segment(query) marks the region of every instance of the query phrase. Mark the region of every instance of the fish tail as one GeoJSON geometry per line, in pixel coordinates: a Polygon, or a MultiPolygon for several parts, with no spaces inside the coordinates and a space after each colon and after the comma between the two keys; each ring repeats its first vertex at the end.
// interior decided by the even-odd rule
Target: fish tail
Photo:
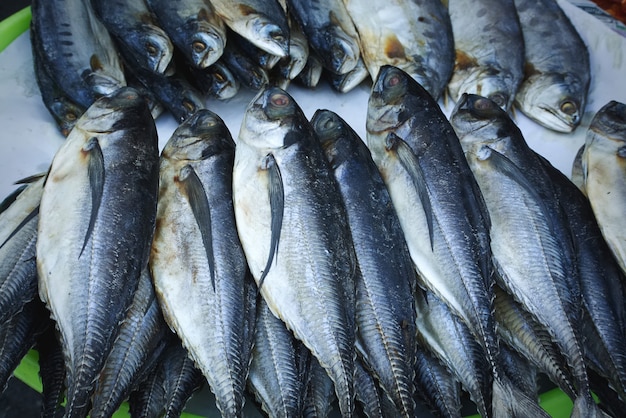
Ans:
{"type": "Polygon", "coordinates": [[[549,418],[550,416],[545,410],[541,408],[537,401],[532,399],[518,388],[511,381],[506,378],[496,378],[493,382],[492,407],[492,418],[499,418],[511,417],[522,418],[536,418],[540,417],[549,418]]]}
{"type": "Polygon", "coordinates": [[[589,393],[579,395],[574,401],[573,408],[571,414],[571,418],[607,418],[611,416],[603,412],[595,402],[592,397],[590,393],[589,393]]]}

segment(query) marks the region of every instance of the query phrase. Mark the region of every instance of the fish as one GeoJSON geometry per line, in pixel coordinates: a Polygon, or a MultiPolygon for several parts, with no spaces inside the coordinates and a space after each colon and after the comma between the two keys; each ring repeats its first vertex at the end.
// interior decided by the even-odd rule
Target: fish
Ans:
{"type": "Polygon", "coordinates": [[[509,111],[524,74],[524,40],[514,1],[484,0],[479,1],[461,0],[447,0],[454,40],[455,54],[455,63],[453,73],[448,85],[448,90],[452,99],[457,102],[463,93],[470,93],[489,97],[505,110],[509,111]]]}
{"type": "Polygon", "coordinates": [[[362,59],[359,59],[354,69],[344,74],[340,75],[326,71],[325,74],[326,78],[330,81],[330,85],[336,90],[342,93],[347,93],[356,87],[369,77],[369,73],[362,59]]]}
{"type": "Polygon", "coordinates": [[[320,1],[298,0],[287,0],[288,9],[290,14],[298,23],[308,41],[310,47],[320,59],[323,67],[334,73],[344,74],[355,68],[360,55],[360,44],[359,37],[354,24],[342,0],[324,0],[320,1]]]}
{"type": "Polygon", "coordinates": [[[467,160],[482,191],[491,219],[491,248],[497,268],[496,280],[500,286],[515,298],[547,331],[566,359],[572,373],[577,391],[572,416],[603,416],[591,396],[580,329],[581,292],[570,231],[555,196],[553,181],[546,172],[543,164],[526,143],[520,130],[503,110],[487,97],[466,94],[457,104],[451,116],[451,122],[461,141],[467,160]]]}
{"type": "Polygon", "coordinates": [[[17,190],[15,196],[9,196],[6,207],[0,213],[0,324],[4,323],[23,309],[25,304],[37,298],[38,291],[37,286],[36,244],[37,238],[37,228],[39,217],[39,205],[43,191],[44,178],[42,177],[17,190]]]}
{"type": "Polygon", "coordinates": [[[259,90],[265,85],[269,83],[269,76],[266,70],[255,62],[243,52],[239,46],[232,43],[228,43],[224,51],[222,58],[224,63],[227,67],[235,76],[241,84],[252,90],[259,90]]]}
{"type": "Polygon", "coordinates": [[[160,365],[163,373],[162,381],[165,387],[165,402],[163,417],[170,418],[180,417],[187,402],[192,395],[201,388],[206,381],[201,370],[194,365],[194,361],[189,357],[188,353],[177,338],[172,338],[169,345],[164,352],[160,365]]]}
{"type": "Polygon", "coordinates": [[[452,74],[455,57],[453,35],[449,13],[441,0],[396,0],[385,2],[373,3],[366,0],[343,0],[359,34],[362,58],[369,71],[372,80],[376,80],[382,66],[391,65],[400,68],[409,74],[417,81],[436,99],[441,96],[452,74]]]}
{"type": "Polygon", "coordinates": [[[91,417],[107,417],[112,415],[131,392],[133,383],[141,379],[141,375],[150,367],[149,360],[166,347],[164,343],[167,327],[157,301],[148,268],[142,270],[137,290],[113,346],[99,375],[92,401],[91,417]]]}
{"type": "Polygon", "coordinates": [[[602,234],[615,258],[618,262],[622,270],[626,275],[626,239],[619,226],[621,222],[621,208],[626,199],[626,184],[623,180],[626,167],[626,104],[615,101],[609,101],[594,116],[586,133],[585,139],[584,150],[581,157],[584,187],[602,234]]]}
{"type": "Polygon", "coordinates": [[[290,31],[289,46],[289,56],[281,58],[277,65],[280,74],[284,79],[292,80],[300,73],[305,66],[308,59],[309,51],[309,45],[308,40],[297,22],[289,15],[288,15],[290,31]]]}
{"type": "Polygon", "coordinates": [[[44,63],[45,59],[41,55],[34,43],[35,37],[31,37],[32,53],[35,76],[42,100],[45,106],[57,124],[62,135],[66,137],[69,133],[80,116],[84,113],[85,109],[76,103],[61,89],[44,63]]]}
{"type": "Polygon", "coordinates": [[[461,386],[457,379],[453,376],[451,371],[445,366],[428,350],[420,349],[417,351],[416,374],[416,397],[420,399],[432,413],[439,417],[461,418],[461,386]]]}
{"type": "Polygon", "coordinates": [[[279,61],[281,57],[270,53],[261,49],[245,38],[233,31],[229,31],[228,34],[229,42],[236,44],[239,50],[249,59],[257,65],[267,71],[271,70],[279,61]]]}
{"type": "Polygon", "coordinates": [[[257,305],[255,336],[255,340],[248,379],[248,386],[263,410],[268,416],[277,417],[289,417],[302,416],[303,412],[308,379],[308,373],[311,355],[309,351],[286,327],[283,321],[272,314],[263,298],[259,298],[257,305]]]}
{"type": "Polygon", "coordinates": [[[115,44],[105,27],[96,17],[91,6],[91,2],[79,0],[62,0],[48,1],[34,0],[31,5],[32,19],[30,29],[32,48],[37,58],[41,57],[42,64],[63,93],[74,103],[86,109],[100,96],[109,94],[126,85],[122,64],[115,44]]]}
{"type": "Polygon", "coordinates": [[[531,119],[543,126],[558,132],[571,133],[580,123],[585,111],[591,76],[589,52],[587,47],[577,31],[555,0],[514,0],[523,34],[525,55],[524,78],[515,96],[514,106],[531,119]]]}
{"type": "Polygon", "coordinates": [[[308,57],[307,61],[304,67],[295,79],[298,83],[308,88],[312,88],[316,87],[321,77],[323,68],[320,60],[315,53],[310,53],[308,57]]]}
{"type": "Polygon", "coordinates": [[[304,408],[302,416],[308,418],[324,418],[329,416],[333,410],[333,403],[336,399],[333,382],[324,369],[316,359],[315,357],[311,356],[310,361],[310,366],[308,372],[309,378],[307,384],[307,389],[304,408]]]}
{"type": "Polygon", "coordinates": [[[97,376],[108,354],[137,287],[141,271],[146,267],[155,224],[158,187],[158,143],[155,125],[146,102],[134,89],[127,87],[99,99],[85,112],[54,157],[46,178],[41,199],[36,251],[39,295],[46,304],[59,331],[66,361],[68,387],[66,417],[86,416],[97,376]]]}
{"type": "Polygon", "coordinates": [[[224,63],[222,59],[220,59],[210,66],[204,69],[200,69],[188,68],[189,72],[188,80],[205,96],[213,97],[219,100],[226,100],[235,96],[239,90],[240,83],[233,73],[224,63]]]}
{"type": "Polygon", "coordinates": [[[387,396],[391,397],[400,416],[410,417],[415,416],[415,405],[412,397],[415,363],[417,314],[414,295],[417,287],[417,277],[392,200],[367,147],[353,129],[337,114],[328,110],[317,110],[312,118],[311,122],[335,177],[347,214],[349,227],[360,273],[356,276],[356,348],[366,368],[371,371],[387,396]]]}
{"type": "Polygon", "coordinates": [[[285,12],[277,0],[239,0],[235,1],[225,0],[211,0],[214,9],[228,27],[264,51],[279,57],[284,57],[288,55],[289,41],[289,27],[285,12]]]}
{"type": "Polygon", "coordinates": [[[159,26],[155,17],[144,0],[113,0],[92,0],[91,3],[98,18],[115,40],[118,48],[124,52],[124,59],[148,71],[159,74],[164,74],[168,68],[172,59],[174,47],[166,32],[159,26]]]}
{"type": "Polygon", "coordinates": [[[266,87],[259,92],[247,106],[238,136],[233,173],[233,195],[237,228],[250,270],[263,297],[273,314],[282,319],[298,339],[302,341],[333,380],[341,413],[346,416],[352,416],[354,405],[355,284],[356,264],[345,212],[337,186],[312,127],[296,102],[288,93],[278,87],[266,87]]]}
{"type": "Polygon", "coordinates": [[[254,285],[248,269],[235,224],[231,180],[235,146],[229,130],[219,116],[203,108],[175,129],[161,153],[159,198],[156,229],[150,257],[150,267],[157,297],[167,323],[176,332],[190,356],[206,378],[216,398],[217,405],[223,416],[240,416],[244,406],[244,391],[249,367],[254,327],[248,323],[254,315],[241,315],[246,309],[253,312],[256,292],[250,292],[249,287],[254,285]]]}
{"type": "MultiPolygon", "coordinates": [[[[62,403],[65,387],[65,367],[62,348],[53,323],[37,338],[34,348],[38,352],[39,374],[41,381],[42,387],[41,418],[55,418],[63,414],[63,408],[62,403]]],[[[48,316],[47,320],[52,321],[48,316]]]]}
{"type": "Polygon", "coordinates": [[[158,0],[146,0],[147,5],[155,16],[158,23],[168,36],[171,41],[183,54],[189,63],[198,68],[205,68],[216,62],[222,54],[226,40],[226,31],[224,23],[215,12],[209,0],[180,0],[176,1],[158,0]]]}

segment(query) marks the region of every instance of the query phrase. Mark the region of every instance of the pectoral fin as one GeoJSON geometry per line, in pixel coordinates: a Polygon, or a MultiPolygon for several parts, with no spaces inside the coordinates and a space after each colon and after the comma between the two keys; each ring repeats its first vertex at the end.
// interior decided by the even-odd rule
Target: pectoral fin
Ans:
{"type": "Polygon", "coordinates": [[[212,289],[215,290],[215,262],[212,242],[213,244],[211,221],[211,216],[209,203],[206,196],[205,189],[195,171],[189,164],[182,168],[179,176],[179,180],[187,197],[200,232],[205,250],[211,276],[212,289]]]}
{"type": "Polygon", "coordinates": [[[262,169],[268,170],[269,178],[269,196],[271,215],[271,239],[270,250],[267,262],[261,276],[258,286],[260,290],[264,280],[268,273],[271,265],[276,255],[279,244],[280,236],[282,225],[284,209],[284,192],[281,173],[273,155],[269,153],[263,161],[262,169]]]}
{"type": "Polygon", "coordinates": [[[87,142],[82,149],[83,153],[87,154],[88,173],[91,196],[91,213],[88,227],[79,257],[81,256],[90,237],[93,231],[98,213],[101,204],[105,177],[104,166],[104,160],[101,148],[97,137],[92,137],[87,142]]]}
{"type": "Polygon", "coordinates": [[[431,246],[433,250],[433,217],[432,208],[428,191],[428,187],[425,181],[424,176],[418,161],[411,148],[402,138],[398,137],[394,132],[388,134],[386,141],[386,146],[389,151],[394,150],[403,168],[408,172],[413,184],[416,189],[424,210],[428,227],[431,246]]]}

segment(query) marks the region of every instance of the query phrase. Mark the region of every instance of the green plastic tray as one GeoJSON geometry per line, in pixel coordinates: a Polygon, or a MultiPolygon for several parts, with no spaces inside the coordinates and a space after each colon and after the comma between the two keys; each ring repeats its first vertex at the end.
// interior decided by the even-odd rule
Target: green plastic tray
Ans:
{"type": "MultiPolygon", "coordinates": [[[[4,50],[15,39],[29,28],[31,17],[31,11],[29,6],[0,22],[0,51],[4,50]]],[[[573,406],[571,401],[563,392],[558,389],[552,389],[540,395],[540,405],[554,418],[569,418],[573,406]]],[[[41,380],[39,376],[38,355],[37,351],[31,350],[22,361],[14,373],[16,377],[37,391],[42,391],[41,380]]],[[[129,417],[128,410],[128,406],[125,402],[118,411],[114,414],[114,418],[125,418],[129,417]]],[[[198,418],[200,416],[188,413],[184,413],[181,417],[188,418],[198,418]]],[[[469,418],[478,418],[477,414],[469,418]]]]}

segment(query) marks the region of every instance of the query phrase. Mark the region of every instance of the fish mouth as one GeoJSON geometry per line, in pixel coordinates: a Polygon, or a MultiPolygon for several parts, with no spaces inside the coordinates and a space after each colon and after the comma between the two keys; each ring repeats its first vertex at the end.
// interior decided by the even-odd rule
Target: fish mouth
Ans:
{"type": "Polygon", "coordinates": [[[144,57],[147,57],[147,67],[149,70],[159,74],[164,74],[166,71],[173,57],[173,45],[163,30],[157,27],[145,25],[141,27],[145,30],[143,37],[139,38],[142,40],[142,53],[144,57]]]}
{"type": "Polygon", "coordinates": [[[289,35],[279,26],[270,22],[263,17],[260,16],[252,20],[253,33],[257,33],[255,37],[247,39],[261,49],[273,55],[283,58],[289,55],[289,35]]]}
{"type": "Polygon", "coordinates": [[[217,32],[207,27],[205,30],[195,33],[190,41],[189,46],[192,61],[195,66],[199,68],[205,68],[214,63],[219,59],[223,52],[225,44],[224,39],[217,32]]]}
{"type": "Polygon", "coordinates": [[[337,30],[331,34],[333,40],[331,45],[330,52],[331,52],[328,63],[329,68],[328,69],[337,74],[345,74],[354,69],[358,62],[360,54],[358,47],[351,38],[349,38],[343,31],[337,30]]]}
{"type": "Polygon", "coordinates": [[[534,112],[534,114],[531,118],[546,127],[555,131],[565,133],[571,133],[579,124],[581,119],[578,112],[571,115],[566,115],[559,111],[548,105],[538,105],[537,108],[540,112],[534,112]]]}

